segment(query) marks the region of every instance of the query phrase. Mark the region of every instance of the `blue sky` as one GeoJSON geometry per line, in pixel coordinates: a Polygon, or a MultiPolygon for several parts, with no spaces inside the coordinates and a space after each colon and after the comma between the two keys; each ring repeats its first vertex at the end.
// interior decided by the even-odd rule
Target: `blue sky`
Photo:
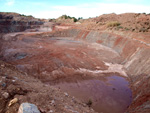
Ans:
{"type": "Polygon", "coordinates": [[[56,18],[64,14],[65,14],[76,17],[81,17],[85,18],[94,17],[98,16],[102,14],[115,13],[119,14],[122,13],[130,12],[141,13],[145,12],[146,13],[150,13],[150,0],[0,0],[0,12],[15,12],[28,15],[33,15],[34,17],[41,18],[56,18]]]}

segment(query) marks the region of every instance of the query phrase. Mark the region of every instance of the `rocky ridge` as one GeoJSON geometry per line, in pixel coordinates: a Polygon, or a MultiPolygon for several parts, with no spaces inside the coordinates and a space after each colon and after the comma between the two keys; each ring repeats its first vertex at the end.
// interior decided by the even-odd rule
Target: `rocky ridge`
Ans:
{"type": "Polygon", "coordinates": [[[41,24],[42,25],[45,22],[39,19],[37,19],[31,16],[22,15],[17,13],[8,13],[0,12],[0,33],[4,33],[17,32],[25,31],[27,29],[39,28],[41,24]]]}

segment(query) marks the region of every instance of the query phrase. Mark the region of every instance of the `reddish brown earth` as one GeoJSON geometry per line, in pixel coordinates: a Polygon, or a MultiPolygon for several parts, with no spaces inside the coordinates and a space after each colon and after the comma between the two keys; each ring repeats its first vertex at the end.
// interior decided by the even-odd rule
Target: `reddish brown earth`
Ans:
{"type": "Polygon", "coordinates": [[[4,112],[13,110],[17,111],[19,105],[23,102],[30,102],[36,104],[41,111],[42,112],[47,112],[51,110],[54,112],[77,112],[81,113],[86,112],[95,112],[90,109],[82,102],[63,92],[64,90],[61,88],[58,90],[51,85],[56,85],[64,81],[68,83],[72,82],[96,79],[100,77],[115,75],[124,76],[130,83],[133,99],[131,105],[126,110],[130,113],[150,113],[149,75],[150,71],[150,66],[149,35],[149,15],[141,14],[123,14],[119,15],[113,14],[105,15],[95,18],[81,21],[81,24],[64,24],[46,23],[35,32],[22,32],[6,34],[1,34],[0,45],[1,73],[1,79],[7,79],[3,81],[7,86],[5,84],[1,84],[1,91],[2,95],[0,98],[4,104],[1,104],[0,109],[4,112]],[[13,106],[8,109],[8,102],[15,97],[20,100],[13,106]],[[118,22],[121,24],[117,26],[108,27],[109,22],[118,22]],[[4,99],[3,92],[8,92],[10,96],[6,99],[4,99]],[[51,104],[55,101],[55,105],[51,104]]]}
{"type": "Polygon", "coordinates": [[[141,32],[150,32],[150,26],[149,28],[150,22],[150,15],[146,14],[128,13],[120,14],[118,15],[113,13],[111,14],[105,14],[98,17],[85,20],[81,20],[81,22],[84,26],[82,27],[87,27],[87,29],[90,29],[99,30],[108,28],[110,30],[114,30],[112,29],[119,31],[124,31],[141,32]],[[112,22],[117,22],[121,25],[113,26],[107,26],[112,22]]]}
{"type": "Polygon", "coordinates": [[[15,67],[11,65],[1,61],[0,64],[0,80],[1,78],[0,95],[1,93],[0,99],[1,103],[0,104],[0,112],[3,113],[17,113],[19,106],[22,102],[27,102],[32,103],[38,106],[38,108],[41,112],[42,113],[52,113],[50,112],[58,113],[62,112],[66,113],[75,112],[81,112],[94,113],[94,111],[88,107],[87,106],[87,105],[63,92],[49,85],[47,85],[43,83],[38,79],[34,78],[31,76],[25,73],[19,72],[15,67]],[[8,107],[9,101],[13,99],[13,98],[17,98],[18,100],[18,102],[8,107]],[[6,91],[9,94],[7,98],[5,95],[6,91]]]}

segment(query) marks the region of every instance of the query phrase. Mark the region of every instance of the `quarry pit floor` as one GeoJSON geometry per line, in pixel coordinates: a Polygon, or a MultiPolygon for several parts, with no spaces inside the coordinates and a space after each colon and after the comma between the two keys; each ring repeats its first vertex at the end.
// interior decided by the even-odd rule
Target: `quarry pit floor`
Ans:
{"type": "Polygon", "coordinates": [[[132,94],[130,88],[129,89],[128,77],[124,70],[122,65],[120,64],[121,56],[116,52],[112,49],[102,45],[95,43],[90,43],[83,41],[79,40],[75,40],[71,37],[51,37],[47,36],[45,37],[35,36],[29,33],[27,34],[12,34],[4,37],[0,56],[1,60],[5,61],[13,66],[20,71],[32,76],[32,77],[37,79],[47,86],[53,87],[62,91],[65,92],[65,95],[69,95],[79,99],[80,100],[91,107],[96,111],[100,113],[110,113],[110,111],[113,113],[122,113],[127,109],[131,102],[132,98],[132,94]],[[89,101],[91,101],[91,105],[89,105],[89,101]]]}

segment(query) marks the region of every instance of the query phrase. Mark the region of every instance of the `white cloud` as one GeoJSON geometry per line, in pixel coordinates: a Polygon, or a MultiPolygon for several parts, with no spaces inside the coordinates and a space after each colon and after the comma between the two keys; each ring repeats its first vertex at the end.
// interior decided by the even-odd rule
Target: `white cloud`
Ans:
{"type": "Polygon", "coordinates": [[[148,6],[141,5],[125,4],[114,4],[98,3],[94,3],[90,4],[84,4],[73,6],[55,6],[51,7],[51,9],[39,12],[36,15],[34,12],[33,16],[40,18],[56,18],[64,14],[66,14],[70,16],[79,17],[89,18],[90,17],[94,17],[98,16],[102,14],[115,13],[119,14],[122,13],[131,12],[138,13],[142,13],[144,12],[149,13],[150,9],[150,7],[148,6]]]}
{"type": "Polygon", "coordinates": [[[6,0],[6,5],[10,6],[14,5],[15,1],[16,0],[6,0]]]}

